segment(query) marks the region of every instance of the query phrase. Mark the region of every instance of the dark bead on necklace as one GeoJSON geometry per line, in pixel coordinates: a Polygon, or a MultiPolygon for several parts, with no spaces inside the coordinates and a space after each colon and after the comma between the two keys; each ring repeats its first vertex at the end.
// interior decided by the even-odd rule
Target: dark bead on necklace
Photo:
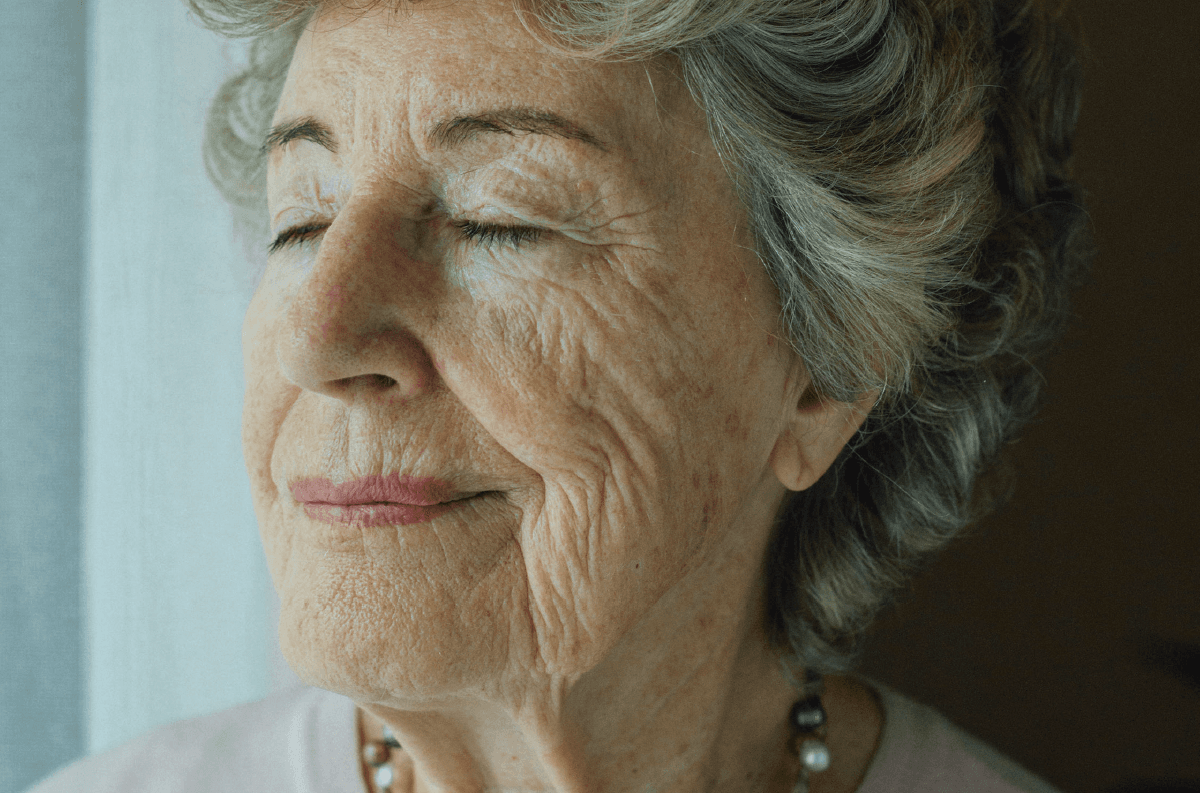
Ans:
{"type": "Polygon", "coordinates": [[[792,707],[790,717],[791,723],[801,732],[810,732],[825,725],[827,717],[819,696],[814,696],[798,701],[792,707]]]}

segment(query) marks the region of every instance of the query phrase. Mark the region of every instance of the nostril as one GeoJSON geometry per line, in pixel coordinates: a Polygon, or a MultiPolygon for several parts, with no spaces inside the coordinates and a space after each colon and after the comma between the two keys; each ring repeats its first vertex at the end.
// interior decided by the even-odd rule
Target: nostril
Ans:
{"type": "Polygon", "coordinates": [[[363,388],[386,390],[395,386],[397,382],[394,378],[378,373],[373,373],[343,378],[330,382],[331,386],[340,394],[363,388]]]}

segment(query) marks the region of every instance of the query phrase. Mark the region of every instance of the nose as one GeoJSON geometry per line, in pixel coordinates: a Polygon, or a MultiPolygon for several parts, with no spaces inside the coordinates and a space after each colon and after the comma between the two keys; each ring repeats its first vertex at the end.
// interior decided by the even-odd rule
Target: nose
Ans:
{"type": "Polygon", "coordinates": [[[281,374],[299,387],[350,403],[369,397],[413,398],[432,389],[437,374],[421,339],[427,324],[421,320],[433,305],[438,280],[428,264],[415,260],[416,221],[400,222],[385,213],[346,208],[325,231],[308,271],[283,276],[291,288],[281,303],[281,325],[277,328],[276,351],[281,374]]]}

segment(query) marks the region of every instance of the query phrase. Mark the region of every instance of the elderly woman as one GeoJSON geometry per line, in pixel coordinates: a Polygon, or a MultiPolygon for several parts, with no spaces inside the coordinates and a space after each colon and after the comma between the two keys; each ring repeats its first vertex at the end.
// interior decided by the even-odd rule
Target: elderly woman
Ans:
{"type": "Polygon", "coordinates": [[[159,731],[59,772],[36,791],[455,791],[812,793],[1050,790],[1049,786],[911,699],[850,672],[864,628],[911,571],[995,501],[997,455],[1034,410],[1039,376],[1030,362],[1058,336],[1088,250],[1081,205],[1067,165],[1078,96],[1074,33],[1039,3],[998,0],[436,0],[368,4],[285,0],[190,0],[211,29],[255,39],[248,70],[227,82],[211,108],[206,147],[212,177],[241,213],[248,240],[268,228],[273,242],[245,321],[244,451],[269,568],[281,600],[280,641],[288,662],[309,687],[159,731]]]}

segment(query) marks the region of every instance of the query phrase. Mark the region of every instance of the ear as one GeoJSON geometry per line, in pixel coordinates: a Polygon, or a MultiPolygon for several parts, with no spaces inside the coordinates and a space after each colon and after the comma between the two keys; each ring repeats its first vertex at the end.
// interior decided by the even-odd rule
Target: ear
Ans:
{"type": "Polygon", "coordinates": [[[805,388],[803,395],[790,407],[783,427],[769,458],[769,463],[781,483],[791,491],[800,491],[809,488],[827,471],[845,445],[860,427],[876,401],[877,394],[871,393],[852,403],[840,402],[819,398],[810,385],[805,388]]]}

